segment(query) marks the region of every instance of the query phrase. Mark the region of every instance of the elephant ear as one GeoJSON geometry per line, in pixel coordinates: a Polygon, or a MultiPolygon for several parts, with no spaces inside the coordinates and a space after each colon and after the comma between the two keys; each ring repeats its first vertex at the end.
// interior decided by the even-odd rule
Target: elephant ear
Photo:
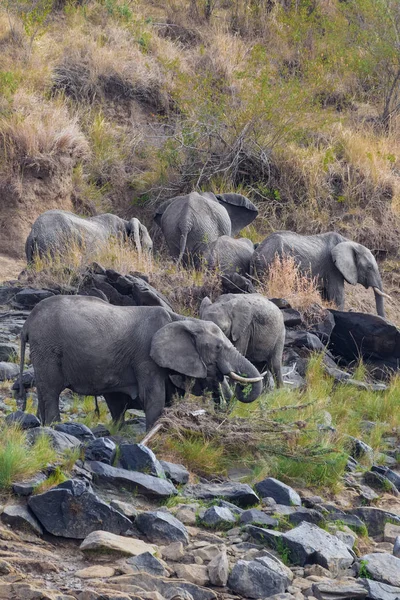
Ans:
{"type": "Polygon", "coordinates": [[[207,369],[196,349],[195,338],[197,325],[190,321],[180,321],[167,324],[154,334],[151,345],[150,354],[151,358],[160,366],[164,368],[176,371],[189,377],[200,378],[205,378],[207,375],[207,369]]]}
{"type": "Polygon", "coordinates": [[[337,244],[331,251],[334,264],[349,284],[356,285],[358,281],[358,277],[356,257],[356,252],[355,243],[348,241],[337,244]]]}
{"type": "Polygon", "coordinates": [[[204,297],[201,303],[199,310],[200,317],[202,320],[204,312],[206,309],[207,308],[213,304],[208,296],[204,297]]]}
{"type": "Polygon", "coordinates": [[[242,354],[246,353],[250,337],[250,327],[252,320],[252,311],[250,305],[246,303],[238,302],[233,305],[231,316],[231,321],[232,325],[231,330],[231,339],[235,346],[242,354]]]}
{"type": "Polygon", "coordinates": [[[157,209],[153,218],[153,219],[158,226],[161,227],[161,220],[163,215],[165,211],[168,207],[175,199],[176,198],[172,198],[163,202],[157,209]]]}
{"type": "Polygon", "coordinates": [[[255,205],[247,198],[241,194],[231,193],[226,193],[224,194],[217,194],[217,198],[219,202],[227,211],[231,219],[232,235],[233,236],[237,235],[241,230],[252,222],[258,216],[258,211],[255,205]]]}

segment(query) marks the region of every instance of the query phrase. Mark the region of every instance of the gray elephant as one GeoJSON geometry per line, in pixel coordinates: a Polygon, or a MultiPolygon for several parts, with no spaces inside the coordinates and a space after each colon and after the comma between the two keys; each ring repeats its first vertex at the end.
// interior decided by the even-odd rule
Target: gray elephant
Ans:
{"type": "Polygon", "coordinates": [[[38,414],[43,424],[60,420],[59,395],[63,389],[68,388],[80,395],[104,396],[114,421],[124,415],[127,406],[141,408],[145,411],[147,428],[151,427],[161,414],[168,399],[168,383],[171,370],[189,377],[204,379],[208,377],[222,379],[226,374],[238,382],[236,396],[243,402],[253,402],[262,391],[262,378],[256,368],[241,355],[216,325],[195,319],[186,319],[161,307],[127,307],[113,306],[97,298],[78,296],[55,296],[42,301],[32,310],[21,331],[20,395],[21,407],[24,411],[26,404],[22,382],[25,348],[29,342],[38,396],[38,414]]]}
{"type": "Polygon", "coordinates": [[[243,195],[231,193],[222,194],[204,193],[193,192],[187,195],[181,196],[165,201],[157,210],[154,219],[162,230],[172,258],[177,258],[179,263],[185,257],[185,263],[192,261],[196,265],[210,243],[215,242],[221,235],[234,236],[255,219],[258,213],[257,208],[243,195]]]}
{"type": "Polygon", "coordinates": [[[252,273],[258,276],[266,272],[277,256],[289,255],[294,257],[303,272],[317,278],[324,299],[333,302],[343,311],[344,305],[344,282],[354,285],[360,283],[366,288],[373,288],[375,295],[377,314],[384,317],[384,309],[383,298],[389,296],[383,292],[382,282],[377,263],[370,250],[365,247],[346,238],[335,232],[307,236],[288,231],[279,231],[268,236],[256,249],[252,258],[252,273]]]}
{"type": "Polygon", "coordinates": [[[239,352],[262,369],[266,365],[273,375],[279,388],[283,383],[282,374],[282,356],[285,340],[285,327],[282,313],[276,305],[260,294],[255,293],[251,294],[226,294],[219,297],[213,304],[208,297],[204,298],[200,307],[200,317],[204,320],[211,321],[219,326],[224,333],[233,343],[239,352]]]}
{"type": "Polygon", "coordinates": [[[67,252],[73,242],[84,250],[94,251],[107,243],[112,236],[123,239],[130,238],[134,241],[138,253],[151,252],[153,244],[146,227],[136,218],[127,221],[115,215],[107,213],[92,217],[84,218],[67,211],[57,210],[49,210],[40,215],[34,223],[26,241],[25,250],[28,263],[32,261],[36,252],[40,257],[48,253],[53,254],[58,253],[62,255],[67,252]]]}
{"type": "Polygon", "coordinates": [[[226,235],[223,235],[213,242],[209,244],[204,254],[206,265],[211,269],[219,269],[222,273],[235,272],[241,275],[249,274],[251,259],[254,252],[254,245],[252,241],[246,238],[242,238],[236,239],[226,235]]]}

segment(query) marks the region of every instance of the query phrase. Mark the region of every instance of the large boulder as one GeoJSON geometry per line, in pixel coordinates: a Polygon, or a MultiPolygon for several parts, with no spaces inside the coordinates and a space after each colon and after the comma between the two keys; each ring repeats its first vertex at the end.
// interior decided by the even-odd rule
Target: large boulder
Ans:
{"type": "Polygon", "coordinates": [[[13,424],[18,424],[19,427],[24,430],[32,429],[40,427],[40,421],[35,415],[21,411],[16,411],[11,413],[5,417],[5,421],[8,425],[13,424]]]}
{"type": "Polygon", "coordinates": [[[141,444],[129,444],[125,443],[120,445],[119,450],[119,461],[122,468],[127,470],[141,472],[157,477],[164,477],[164,470],[151,449],[141,444]]]}
{"type": "Polygon", "coordinates": [[[234,567],[228,579],[228,586],[233,592],[246,598],[266,598],[275,594],[283,593],[288,587],[293,579],[293,575],[289,568],[284,565],[281,561],[272,557],[261,557],[251,561],[239,560],[234,567]]]}
{"type": "Polygon", "coordinates": [[[111,465],[115,459],[116,453],[116,445],[113,440],[103,437],[99,437],[91,441],[87,444],[85,448],[85,460],[90,461],[98,461],[107,464],[111,465]]]}
{"type": "Polygon", "coordinates": [[[385,525],[388,521],[400,525],[400,516],[392,512],[374,507],[365,506],[347,510],[347,514],[349,514],[358,517],[366,526],[368,530],[368,534],[372,537],[383,536],[385,525]]]}
{"type": "Polygon", "coordinates": [[[36,518],[26,506],[18,504],[10,504],[6,506],[1,514],[1,519],[3,523],[10,525],[12,529],[21,529],[41,536],[43,533],[42,527],[36,518]]]}
{"type": "Polygon", "coordinates": [[[72,450],[81,446],[81,442],[75,437],[66,433],[60,432],[53,429],[49,427],[37,427],[28,431],[28,440],[33,444],[40,436],[45,435],[50,438],[50,442],[54,449],[58,452],[62,454],[68,451],[72,450]]]}
{"type": "Polygon", "coordinates": [[[200,519],[201,524],[206,527],[214,528],[218,529],[231,528],[236,522],[236,517],[232,513],[229,508],[216,506],[212,506],[206,510],[200,519]]]}
{"type": "Polygon", "coordinates": [[[151,542],[163,545],[175,542],[181,542],[185,544],[189,543],[189,536],[185,526],[176,518],[167,512],[156,511],[154,512],[144,512],[139,514],[136,518],[135,525],[151,542]]]}
{"type": "Polygon", "coordinates": [[[186,484],[189,479],[189,473],[187,469],[183,465],[179,464],[172,463],[165,461],[160,460],[160,462],[163,469],[167,478],[171,480],[175,484],[186,484]]]}
{"type": "Polygon", "coordinates": [[[367,598],[371,600],[400,600],[400,587],[396,587],[368,579],[358,579],[357,582],[363,585],[367,592],[367,598]]]}
{"type": "Polygon", "coordinates": [[[84,424],[74,422],[76,423],[60,423],[55,425],[54,428],[57,431],[70,435],[74,436],[82,442],[87,442],[95,439],[95,437],[91,430],[84,424]]]}
{"type": "Polygon", "coordinates": [[[101,553],[105,554],[110,553],[124,554],[130,556],[138,556],[144,553],[150,553],[151,556],[156,553],[157,549],[156,547],[148,544],[137,538],[125,537],[101,530],[97,530],[88,534],[80,545],[80,549],[88,553],[101,553]]]}
{"type": "Polygon", "coordinates": [[[357,565],[360,572],[361,564],[365,567],[372,579],[379,582],[394,586],[400,587],[400,559],[392,555],[384,553],[371,553],[360,557],[358,564],[357,565]]]}
{"type": "Polygon", "coordinates": [[[255,488],[258,494],[262,497],[271,497],[279,504],[290,506],[301,506],[301,499],[297,492],[289,486],[272,477],[269,477],[255,484],[255,488]]]}
{"type": "Polygon", "coordinates": [[[200,500],[213,500],[222,498],[242,507],[247,507],[259,503],[259,498],[248,484],[232,482],[227,482],[225,483],[202,483],[194,485],[187,485],[183,491],[184,496],[200,500]]]}

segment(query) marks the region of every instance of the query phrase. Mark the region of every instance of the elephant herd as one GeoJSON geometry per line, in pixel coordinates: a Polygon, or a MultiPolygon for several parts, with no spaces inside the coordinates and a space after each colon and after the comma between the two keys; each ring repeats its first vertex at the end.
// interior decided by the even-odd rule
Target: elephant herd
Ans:
{"type": "MultiPolygon", "coordinates": [[[[261,394],[268,368],[279,387],[283,383],[281,366],[285,335],[284,320],[278,307],[259,293],[244,294],[224,294],[213,303],[205,297],[200,305],[200,319],[181,316],[163,307],[149,306],[113,306],[98,298],[81,296],[55,296],[41,301],[30,314],[21,333],[21,379],[23,370],[25,347],[29,342],[38,396],[38,414],[44,424],[59,420],[59,395],[65,387],[81,395],[103,395],[114,421],[122,420],[127,408],[141,408],[145,411],[147,428],[152,427],[175,392],[177,378],[193,378],[197,381],[225,384],[228,377],[236,382],[235,396],[242,402],[252,402],[261,394]]],[[[303,272],[317,279],[323,297],[344,309],[344,282],[374,288],[377,313],[384,318],[382,282],[377,264],[369,249],[334,232],[309,236],[283,231],[272,233],[256,248],[248,238],[233,238],[259,214],[254,204],[240,194],[193,193],[163,202],[153,218],[163,233],[171,256],[184,265],[207,265],[224,273],[238,273],[245,276],[262,275],[278,256],[292,255],[303,272]]],[[[137,219],[125,220],[109,213],[86,219],[59,209],[43,213],[35,222],[25,244],[28,263],[38,254],[66,252],[73,242],[89,250],[105,245],[112,236],[132,239],[139,253],[152,251],[152,241],[146,227],[137,219]]],[[[24,387],[20,379],[21,408],[25,409],[24,387]]]]}

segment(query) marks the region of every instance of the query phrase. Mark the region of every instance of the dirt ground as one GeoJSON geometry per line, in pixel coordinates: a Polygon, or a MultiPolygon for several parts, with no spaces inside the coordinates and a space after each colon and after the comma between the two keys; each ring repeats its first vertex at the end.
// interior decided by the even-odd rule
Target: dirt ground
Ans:
{"type": "Polygon", "coordinates": [[[23,270],[26,265],[26,261],[19,259],[11,258],[0,253],[0,283],[11,280],[16,279],[21,271],[23,270]]]}

